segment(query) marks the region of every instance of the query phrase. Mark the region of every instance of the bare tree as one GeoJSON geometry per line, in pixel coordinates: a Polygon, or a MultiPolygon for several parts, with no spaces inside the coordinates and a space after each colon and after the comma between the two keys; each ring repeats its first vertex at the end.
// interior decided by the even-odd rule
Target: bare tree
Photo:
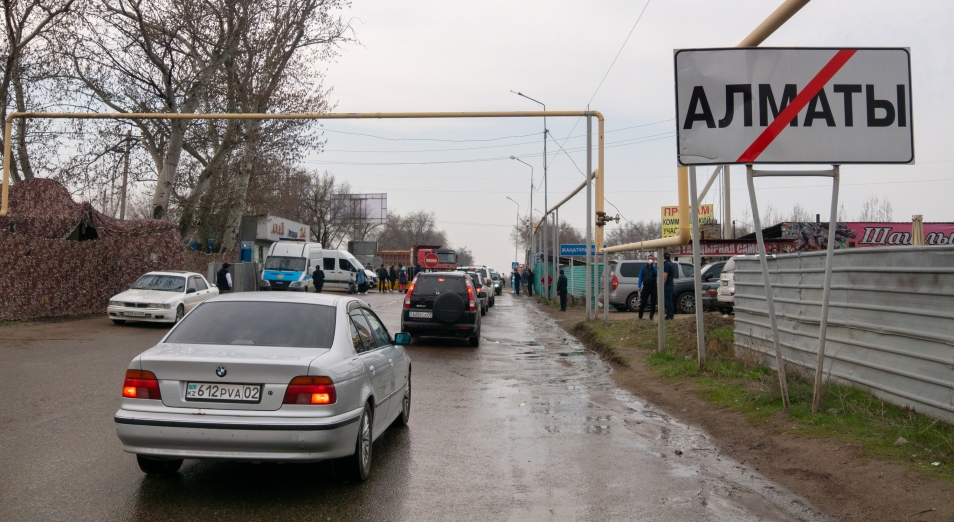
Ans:
{"type": "MultiPolygon", "coordinates": [[[[3,0],[5,37],[0,43],[2,74],[0,78],[0,121],[5,121],[11,105],[19,112],[27,111],[31,93],[29,88],[36,83],[37,69],[42,69],[47,57],[45,36],[70,15],[75,0],[3,0]],[[37,50],[38,42],[43,50],[37,50]]],[[[10,144],[14,160],[10,170],[14,180],[33,179],[34,175],[27,146],[27,120],[21,118],[16,121],[14,144],[10,144]]],[[[5,145],[0,138],[0,151],[5,145]]]]}
{"type": "Polygon", "coordinates": [[[808,222],[813,221],[813,219],[809,212],[799,203],[796,203],[793,208],[791,216],[789,221],[794,222],[808,222]]]}
{"type": "Polygon", "coordinates": [[[863,204],[858,220],[864,222],[891,222],[893,218],[893,207],[887,196],[880,198],[872,194],[863,204]]]}
{"type": "Polygon", "coordinates": [[[402,216],[396,212],[389,211],[386,225],[377,232],[375,237],[378,243],[378,248],[382,250],[389,250],[408,249],[414,245],[440,245],[445,246],[449,244],[446,233],[436,228],[436,219],[433,212],[419,211],[402,216]]]}
{"type": "MultiPolygon", "coordinates": [[[[615,245],[626,244],[658,238],[661,233],[661,221],[643,221],[641,222],[625,222],[618,227],[615,227],[609,230],[606,235],[606,241],[608,245],[615,245]]],[[[624,252],[616,255],[615,259],[639,259],[645,257],[649,252],[624,252]]]]}
{"type": "Polygon", "coordinates": [[[474,257],[472,252],[469,248],[464,246],[454,248],[457,255],[458,261],[458,265],[465,266],[474,265],[474,257]]]}

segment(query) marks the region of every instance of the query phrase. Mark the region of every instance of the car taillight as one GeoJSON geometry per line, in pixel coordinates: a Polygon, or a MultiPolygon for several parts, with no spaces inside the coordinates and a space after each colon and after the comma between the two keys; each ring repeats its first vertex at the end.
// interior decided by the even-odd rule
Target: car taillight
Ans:
{"type": "Polygon", "coordinates": [[[299,376],[292,379],[287,388],[283,400],[283,404],[304,404],[319,405],[334,404],[336,401],[336,391],[332,380],[328,377],[299,376]]]}
{"type": "Polygon", "coordinates": [[[613,275],[612,280],[612,289],[614,292],[617,288],[619,283],[616,275],[613,275]]]}
{"type": "Polygon", "coordinates": [[[403,307],[405,309],[410,309],[410,305],[413,291],[415,286],[414,282],[411,282],[408,287],[403,307]]]}
{"type": "Polygon", "coordinates": [[[472,288],[473,287],[467,286],[468,295],[469,303],[469,311],[471,312],[475,312],[476,310],[476,306],[474,296],[474,292],[472,288]]]}
{"type": "Polygon", "coordinates": [[[127,370],[125,376],[122,393],[122,397],[129,398],[146,399],[161,400],[158,380],[153,372],[140,370],[127,370]]]}

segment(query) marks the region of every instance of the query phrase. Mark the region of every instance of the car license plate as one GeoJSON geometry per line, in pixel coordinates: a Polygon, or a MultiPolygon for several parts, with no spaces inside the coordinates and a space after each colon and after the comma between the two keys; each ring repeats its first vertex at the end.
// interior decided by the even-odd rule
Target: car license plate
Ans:
{"type": "Polygon", "coordinates": [[[261,399],[261,385],[253,384],[228,384],[187,382],[186,400],[205,401],[218,401],[251,402],[258,403],[261,399]]]}
{"type": "Polygon", "coordinates": [[[432,312],[430,311],[410,311],[409,313],[409,317],[414,318],[432,318],[432,312]]]}
{"type": "Polygon", "coordinates": [[[146,315],[145,312],[141,311],[125,311],[123,316],[134,316],[143,317],[146,315]]]}

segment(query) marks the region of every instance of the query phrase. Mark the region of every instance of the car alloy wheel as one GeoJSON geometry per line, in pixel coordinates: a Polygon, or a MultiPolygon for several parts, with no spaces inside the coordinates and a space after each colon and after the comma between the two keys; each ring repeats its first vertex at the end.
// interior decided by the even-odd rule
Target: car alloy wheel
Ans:
{"type": "Polygon", "coordinates": [[[336,468],[347,481],[362,482],[369,478],[371,470],[372,445],[371,424],[372,418],[370,404],[366,404],[359,421],[359,426],[354,455],[340,459],[336,463],[336,468]]]}
{"type": "Polygon", "coordinates": [[[409,370],[404,397],[402,403],[402,414],[397,417],[397,423],[406,427],[409,421],[411,406],[411,374],[409,370]]]}
{"type": "Polygon", "coordinates": [[[630,312],[637,312],[640,302],[640,298],[638,293],[633,293],[627,298],[626,307],[630,312]]]}
{"type": "Polygon", "coordinates": [[[681,313],[686,314],[695,314],[695,297],[692,292],[686,292],[681,295],[677,298],[678,309],[681,313]]]}

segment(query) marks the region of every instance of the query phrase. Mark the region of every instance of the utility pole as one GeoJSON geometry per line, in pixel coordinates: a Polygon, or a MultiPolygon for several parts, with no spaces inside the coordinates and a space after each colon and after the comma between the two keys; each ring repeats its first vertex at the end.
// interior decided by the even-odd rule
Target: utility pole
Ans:
{"type": "Polygon", "coordinates": [[[121,221],[125,219],[125,212],[127,193],[127,187],[129,164],[129,160],[131,144],[131,130],[127,130],[124,160],[124,165],[122,182],[120,211],[119,218],[121,221]]]}

